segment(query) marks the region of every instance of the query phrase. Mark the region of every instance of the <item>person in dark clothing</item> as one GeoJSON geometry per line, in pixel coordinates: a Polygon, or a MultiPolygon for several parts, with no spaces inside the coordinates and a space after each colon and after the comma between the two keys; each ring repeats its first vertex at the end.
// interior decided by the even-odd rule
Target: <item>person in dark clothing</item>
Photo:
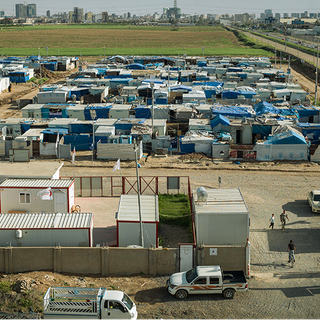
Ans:
{"type": "Polygon", "coordinates": [[[295,258],[294,254],[296,250],[295,245],[294,245],[292,240],[291,239],[288,245],[287,252],[289,252],[289,258],[288,262],[290,263],[291,261],[291,256],[292,258],[295,263],[295,258]]]}

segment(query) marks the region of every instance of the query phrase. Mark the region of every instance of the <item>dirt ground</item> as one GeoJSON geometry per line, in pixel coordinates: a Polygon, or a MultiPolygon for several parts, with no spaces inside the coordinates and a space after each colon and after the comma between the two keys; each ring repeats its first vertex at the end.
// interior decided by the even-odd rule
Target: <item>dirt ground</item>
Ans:
{"type": "MultiPolygon", "coordinates": [[[[140,274],[127,277],[105,277],[94,275],[87,276],[79,275],[59,274],[47,271],[39,271],[10,275],[2,274],[0,280],[0,312],[27,312],[31,311],[42,312],[42,299],[49,286],[79,286],[116,288],[127,292],[137,304],[139,318],[178,318],[182,319],[209,318],[223,319],[236,318],[258,319],[267,318],[319,318],[320,304],[319,266],[320,262],[320,217],[310,211],[306,201],[307,194],[310,190],[319,188],[320,167],[317,163],[273,162],[242,162],[238,164],[231,161],[214,161],[200,154],[185,156],[149,157],[141,162],[140,175],[150,176],[159,175],[165,176],[176,175],[189,176],[193,190],[198,187],[217,188],[219,176],[222,181],[221,188],[240,188],[250,212],[251,274],[248,292],[236,295],[233,300],[225,300],[219,295],[189,296],[185,301],[180,301],[166,293],[165,284],[168,276],[151,276],[140,274]],[[286,247],[291,238],[297,247],[296,262],[293,268],[288,265],[286,247]],[[287,212],[290,220],[287,225],[286,233],[281,231],[278,215],[284,208],[287,212]],[[275,230],[268,229],[269,219],[274,212],[276,216],[275,230]]],[[[120,175],[111,171],[115,163],[111,161],[91,162],[91,155],[87,153],[77,153],[75,167],[67,160],[61,171],[61,176],[69,176],[120,175]]],[[[22,116],[15,112],[15,105],[0,106],[0,117],[22,116]]],[[[133,162],[121,162],[121,175],[135,175],[135,168],[133,162]]],[[[314,89],[314,84],[294,73],[294,77],[305,86],[309,86],[310,92],[314,89]]]]}
{"type": "MultiPolygon", "coordinates": [[[[180,301],[166,293],[165,282],[168,276],[151,276],[136,274],[129,277],[111,277],[59,274],[46,271],[40,271],[11,275],[2,275],[0,286],[1,311],[28,311],[30,307],[41,312],[43,295],[49,286],[80,286],[118,288],[128,293],[137,304],[139,318],[254,318],[318,318],[320,313],[320,287],[319,283],[320,243],[320,216],[311,212],[306,200],[307,192],[319,187],[320,170],[312,171],[297,170],[293,167],[285,172],[268,170],[255,171],[239,168],[235,170],[210,170],[184,169],[182,174],[190,177],[193,190],[199,186],[217,188],[218,184],[218,176],[222,179],[221,188],[240,188],[250,213],[251,271],[252,278],[248,280],[250,290],[245,293],[237,294],[233,300],[225,300],[219,295],[190,296],[184,301],[180,301]],[[293,268],[288,265],[286,247],[291,238],[297,247],[296,262],[293,268]],[[284,209],[288,212],[289,220],[285,233],[280,230],[279,214],[284,209]],[[268,229],[271,212],[276,214],[275,230],[268,229]],[[12,284],[9,291],[3,293],[4,283],[12,284]],[[12,288],[18,291],[20,287],[26,292],[18,293],[12,288]],[[22,307],[29,301],[29,307],[22,307]]],[[[141,175],[177,175],[183,171],[175,169],[150,169],[141,167],[141,175]]],[[[101,167],[88,168],[76,168],[77,173],[89,176],[101,173],[101,167]]],[[[66,166],[62,168],[61,175],[68,176],[74,168],[66,166]]],[[[122,175],[132,174],[133,168],[122,169],[122,175]]]]}

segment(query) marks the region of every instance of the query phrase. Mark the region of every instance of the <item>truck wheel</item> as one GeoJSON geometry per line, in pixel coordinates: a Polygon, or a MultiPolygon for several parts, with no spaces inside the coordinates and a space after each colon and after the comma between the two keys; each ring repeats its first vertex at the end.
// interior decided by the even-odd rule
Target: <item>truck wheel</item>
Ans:
{"type": "Polygon", "coordinates": [[[228,299],[232,299],[233,298],[235,293],[234,294],[234,290],[230,289],[227,289],[223,291],[223,294],[224,298],[228,299]]]}
{"type": "Polygon", "coordinates": [[[180,299],[184,299],[186,298],[188,294],[187,291],[183,290],[178,290],[175,295],[176,297],[176,298],[180,299]]]}

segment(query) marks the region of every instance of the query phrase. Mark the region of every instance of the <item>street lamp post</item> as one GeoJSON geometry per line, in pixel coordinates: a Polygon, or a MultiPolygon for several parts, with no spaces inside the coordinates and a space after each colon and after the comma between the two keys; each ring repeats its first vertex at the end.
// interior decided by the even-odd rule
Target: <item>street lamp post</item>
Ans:
{"type": "Polygon", "coordinates": [[[315,85],[315,107],[317,104],[317,96],[318,80],[318,70],[319,54],[319,40],[318,38],[317,45],[317,59],[316,70],[315,85]]]}
{"type": "Polygon", "coordinates": [[[152,135],[151,135],[153,139],[154,127],[154,81],[150,81],[150,85],[152,92],[152,115],[151,113],[152,119],[152,135]]]}
{"type": "Polygon", "coordinates": [[[135,155],[136,173],[137,184],[138,202],[139,219],[140,227],[140,246],[143,247],[144,247],[144,243],[143,230],[142,221],[141,204],[140,185],[139,181],[138,162],[137,157],[138,147],[136,143],[136,140],[134,140],[134,149],[135,155]]]}

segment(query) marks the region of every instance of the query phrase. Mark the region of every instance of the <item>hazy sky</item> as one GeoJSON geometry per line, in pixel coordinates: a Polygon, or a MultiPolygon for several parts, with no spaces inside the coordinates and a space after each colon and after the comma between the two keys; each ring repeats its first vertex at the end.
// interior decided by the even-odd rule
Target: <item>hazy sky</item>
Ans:
{"type": "MultiPolygon", "coordinates": [[[[302,12],[306,11],[311,12],[320,12],[320,0],[270,0],[266,1],[258,0],[224,0],[220,1],[206,0],[178,0],[177,4],[182,13],[193,14],[220,14],[227,13],[231,14],[238,13],[255,13],[257,16],[266,9],[272,9],[273,13],[285,13],[302,12]]],[[[75,6],[83,8],[85,12],[91,11],[96,14],[106,10],[110,14],[114,13],[119,15],[128,12],[139,15],[152,14],[155,12],[162,13],[163,7],[173,7],[175,0],[162,0],[164,1],[146,0],[79,0],[31,0],[27,2],[37,4],[37,14],[42,15],[49,9],[52,14],[60,12],[65,12],[72,11],[75,6]]],[[[24,3],[24,1],[8,0],[0,0],[0,10],[4,10],[6,15],[12,15],[15,13],[14,9],[15,3],[24,3]]]]}

